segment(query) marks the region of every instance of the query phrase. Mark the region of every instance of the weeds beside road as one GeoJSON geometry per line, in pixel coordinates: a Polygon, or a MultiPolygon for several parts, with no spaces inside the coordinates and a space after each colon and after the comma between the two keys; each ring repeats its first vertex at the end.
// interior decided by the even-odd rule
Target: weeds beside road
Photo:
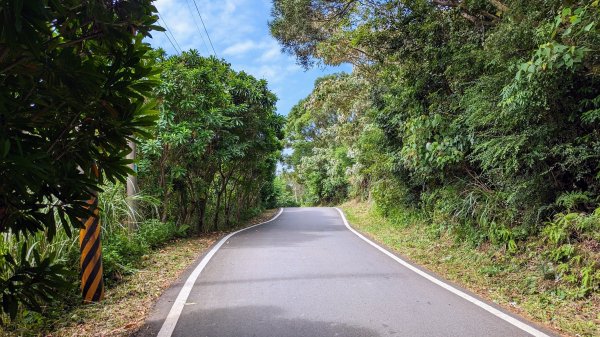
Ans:
{"type": "Polygon", "coordinates": [[[352,201],[341,206],[352,226],[420,265],[461,286],[509,310],[548,326],[567,336],[600,336],[600,294],[595,292],[585,297],[576,299],[566,296],[565,290],[567,286],[555,279],[549,280],[544,277],[544,271],[538,267],[543,263],[542,245],[534,239],[526,243],[527,248],[514,254],[507,253],[505,249],[488,244],[480,247],[473,247],[457,241],[450,234],[437,232],[417,218],[408,215],[401,221],[392,221],[383,217],[373,210],[368,203],[352,201]]]}

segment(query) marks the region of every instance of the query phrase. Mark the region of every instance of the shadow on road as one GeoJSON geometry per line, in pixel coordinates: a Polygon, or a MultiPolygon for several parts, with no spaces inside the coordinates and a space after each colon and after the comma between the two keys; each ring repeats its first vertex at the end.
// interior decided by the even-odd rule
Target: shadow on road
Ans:
{"type": "Polygon", "coordinates": [[[285,277],[273,277],[265,278],[243,279],[210,281],[197,281],[195,286],[209,286],[216,285],[220,286],[226,284],[240,284],[265,283],[272,283],[290,281],[310,281],[312,280],[320,282],[328,280],[344,280],[350,284],[350,282],[354,282],[359,279],[371,279],[375,281],[394,279],[401,282],[403,275],[399,273],[384,273],[372,274],[350,273],[340,273],[338,274],[331,274],[327,275],[319,274],[312,274],[300,275],[285,277]]]}
{"type": "Polygon", "coordinates": [[[283,317],[283,310],[274,306],[246,306],[208,310],[193,310],[194,304],[190,304],[188,308],[181,317],[173,336],[190,337],[198,336],[207,337],[225,337],[229,336],[244,337],[256,336],[265,337],[305,337],[309,336],[332,337],[376,337],[381,335],[377,332],[367,328],[334,322],[319,321],[300,317],[296,318],[289,318],[283,317]]]}
{"type": "Polygon", "coordinates": [[[254,248],[295,247],[314,241],[337,234],[331,232],[347,232],[348,235],[352,235],[347,229],[341,220],[340,216],[334,208],[318,208],[322,212],[315,213],[313,208],[285,208],[284,212],[276,221],[265,224],[240,233],[235,236],[236,245],[232,245],[226,244],[222,246],[221,250],[234,249],[241,247],[244,249],[254,248]]]}

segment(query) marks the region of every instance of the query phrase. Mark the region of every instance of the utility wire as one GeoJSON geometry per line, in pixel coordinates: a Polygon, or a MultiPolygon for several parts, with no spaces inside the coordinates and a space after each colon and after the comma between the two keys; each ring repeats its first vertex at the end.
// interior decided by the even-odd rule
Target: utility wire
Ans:
{"type": "Polygon", "coordinates": [[[186,3],[190,12],[194,23],[198,31],[202,41],[202,43],[207,52],[207,55],[210,54],[210,51],[206,42],[203,36],[202,30],[199,26],[197,22],[196,16],[194,15],[193,10],[189,2],[189,0],[186,0],[186,3]]]}
{"type": "MultiPolygon", "coordinates": [[[[172,31],[168,26],[165,21],[164,18],[160,18],[162,21],[166,29],[166,32],[164,33],[170,33],[172,38],[175,43],[175,44],[178,48],[180,53],[182,52],[182,48],[181,48],[172,31]]],[[[176,50],[177,52],[177,49],[176,50]]]]}
{"type": "Polygon", "coordinates": [[[177,48],[174,44],[169,36],[166,31],[164,32],[163,32],[172,46],[174,50],[178,53],[179,53],[178,49],[177,48]]]}
{"type": "Polygon", "coordinates": [[[159,15],[159,20],[161,20],[162,21],[164,25],[166,30],[165,34],[168,36],[167,32],[170,33],[175,43],[179,49],[179,52],[175,47],[171,41],[169,38],[169,40],[173,46],[175,48],[176,52],[181,53],[182,51],[182,49],[176,39],[174,35],[166,23],[165,19],[163,18],[161,14],[157,11],[157,12],[159,15]]]}
{"type": "Polygon", "coordinates": [[[193,0],[193,2],[196,8],[198,14],[207,36],[215,57],[218,57],[211,40],[205,25],[204,21],[197,5],[196,0],[193,0]]]}

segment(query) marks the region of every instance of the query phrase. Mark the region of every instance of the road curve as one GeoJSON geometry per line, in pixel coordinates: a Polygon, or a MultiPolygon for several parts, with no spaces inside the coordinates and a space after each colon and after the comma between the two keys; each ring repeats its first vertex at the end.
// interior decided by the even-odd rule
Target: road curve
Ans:
{"type": "MultiPolygon", "coordinates": [[[[390,258],[364,241],[346,228],[337,210],[333,208],[286,208],[280,216],[273,221],[241,232],[231,237],[216,251],[195,282],[170,334],[179,337],[240,337],[245,336],[268,337],[325,337],[330,336],[351,337],[400,336],[499,336],[531,336],[527,332],[428,280],[390,258]]],[[[138,335],[156,335],[166,316],[165,307],[169,307],[179,292],[167,292],[146,326],[138,335]]]]}

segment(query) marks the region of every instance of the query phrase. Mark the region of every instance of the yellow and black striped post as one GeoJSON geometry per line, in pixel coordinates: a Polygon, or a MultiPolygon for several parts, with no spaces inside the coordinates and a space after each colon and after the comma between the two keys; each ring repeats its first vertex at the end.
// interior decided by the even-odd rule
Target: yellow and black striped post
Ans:
{"type": "MultiPolygon", "coordinates": [[[[79,243],[80,243],[81,291],[84,302],[94,302],[102,300],[104,296],[103,271],[102,260],[101,231],[97,195],[95,192],[88,201],[88,209],[92,209],[93,216],[86,219],[84,223],[84,228],[80,230],[79,243]]],[[[95,174],[98,175],[98,170],[94,165],[93,169],[95,174]]]]}

